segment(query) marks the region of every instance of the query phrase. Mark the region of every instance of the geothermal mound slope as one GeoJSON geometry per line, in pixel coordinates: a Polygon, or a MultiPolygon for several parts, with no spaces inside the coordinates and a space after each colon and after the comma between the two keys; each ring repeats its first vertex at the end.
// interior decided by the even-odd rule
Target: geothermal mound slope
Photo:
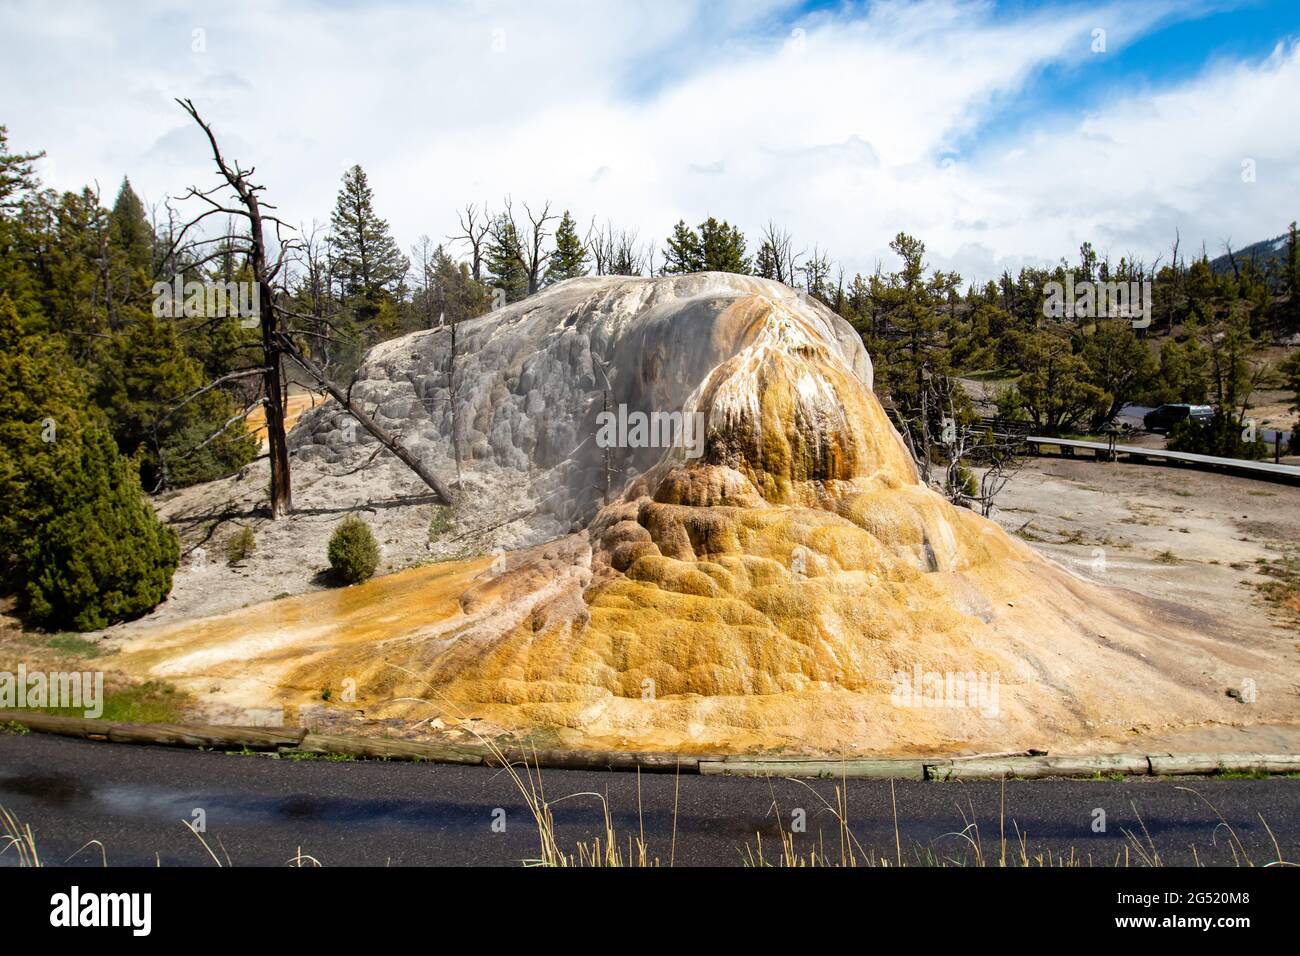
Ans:
{"type": "MultiPolygon", "coordinates": [[[[453,366],[446,331],[420,332],[375,348],[363,366],[352,394],[446,476],[454,439],[476,492],[458,505],[462,512],[500,511],[508,553],[405,571],[348,590],[290,598],[212,619],[170,625],[125,643],[123,660],[132,668],[252,706],[318,704],[326,687],[366,717],[442,723],[465,717],[578,745],[715,751],[764,748],[849,753],[1099,746],[1134,731],[1242,719],[1242,707],[1223,692],[1251,677],[1262,700],[1289,699],[1289,679],[1274,663],[1225,639],[1213,625],[1127,592],[1088,585],[981,518],[923,487],[907,452],[872,391],[872,365],[853,329],[820,304],[779,284],[735,275],[574,280],[462,326],[453,366]],[[628,413],[680,412],[703,417],[705,440],[698,458],[678,447],[602,448],[596,437],[603,408],[628,413]]],[[[329,402],[306,413],[292,436],[297,461],[364,464],[375,447],[329,402]]]]}

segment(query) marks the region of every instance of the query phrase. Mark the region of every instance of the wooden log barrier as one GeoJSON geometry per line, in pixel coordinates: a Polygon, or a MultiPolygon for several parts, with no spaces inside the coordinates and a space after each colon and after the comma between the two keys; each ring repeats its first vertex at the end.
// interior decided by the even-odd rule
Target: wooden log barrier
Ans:
{"type": "Polygon", "coordinates": [[[801,758],[781,756],[699,755],[646,752],[611,752],[515,746],[498,751],[482,743],[458,744],[308,733],[304,729],[202,725],[138,724],[41,714],[23,710],[0,710],[0,724],[16,724],[33,731],[89,740],[231,751],[245,750],[281,754],[341,755],[364,759],[424,760],[448,764],[499,766],[504,762],[538,768],[594,770],[622,770],[731,776],[772,776],[821,779],[961,780],[1129,775],[1209,775],[1225,773],[1300,774],[1300,754],[1228,753],[1053,755],[1032,751],[1018,753],[946,758],[801,758]]]}

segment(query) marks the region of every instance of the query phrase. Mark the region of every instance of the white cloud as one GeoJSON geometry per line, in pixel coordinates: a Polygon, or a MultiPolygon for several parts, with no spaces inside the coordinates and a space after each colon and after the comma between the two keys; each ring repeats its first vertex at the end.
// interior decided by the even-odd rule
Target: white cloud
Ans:
{"type": "Polygon", "coordinates": [[[979,144],[968,156],[955,150],[1050,64],[1082,71],[1108,68],[1090,48],[1093,28],[1103,26],[1111,53],[1174,14],[1171,3],[1111,2],[1014,15],[962,0],[852,7],[791,19],[792,3],[709,0],[527,3],[298,3],[78,5],[7,4],[0,13],[5,52],[0,78],[10,92],[1,117],[16,148],[48,148],[62,189],[97,179],[108,194],[124,172],[149,199],[210,179],[204,143],[171,98],[190,95],[214,124],[230,155],[256,165],[270,197],[291,221],[326,220],[345,163],[365,165],[381,208],[404,245],[452,230],[454,208],[468,201],[550,198],[582,220],[594,215],[662,237],[678,218],[727,217],[753,233],[770,217],[783,222],[807,245],[817,242],[852,269],[869,270],[901,228],[926,239],[933,263],[974,277],[1074,253],[1083,238],[1116,255],[1156,256],[1179,226],[1186,242],[1249,241],[1279,232],[1296,210],[1300,125],[1290,121],[1300,83],[1300,54],[1283,46],[1265,63],[1224,65],[1153,96],[1134,89],[1085,117],[1043,115],[1014,141],[979,144]],[[1256,159],[1257,182],[1242,183],[1239,162],[1256,159]],[[194,53],[194,30],[204,30],[205,51],[194,53]]]}

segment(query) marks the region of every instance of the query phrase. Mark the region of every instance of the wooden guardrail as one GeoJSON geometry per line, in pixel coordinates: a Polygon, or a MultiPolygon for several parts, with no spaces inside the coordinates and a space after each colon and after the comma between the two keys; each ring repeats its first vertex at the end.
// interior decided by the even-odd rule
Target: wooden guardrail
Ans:
{"type": "Polygon", "coordinates": [[[99,741],[284,754],[299,753],[498,767],[504,762],[551,769],[624,770],[730,776],[842,779],[961,780],[1129,775],[1209,775],[1228,772],[1280,774],[1300,773],[1300,754],[1232,753],[1053,755],[1037,751],[963,757],[844,758],[804,758],[762,755],[692,755],[654,752],[613,752],[515,747],[500,750],[481,743],[454,744],[317,734],[302,729],[202,725],[136,724],[0,710],[0,724],[15,723],[32,731],[99,741]]]}
{"type": "Polygon", "coordinates": [[[1096,458],[1113,459],[1121,455],[1134,462],[1144,463],[1151,459],[1187,465],[1206,470],[1223,470],[1251,476],[1296,482],[1300,482],[1300,466],[1288,465],[1264,461],[1228,458],[1140,446],[1121,445],[1114,442],[1100,442],[1029,435],[1022,440],[1029,446],[1055,446],[1068,453],[1078,450],[1091,450],[1096,458]]]}
{"type": "Polygon", "coordinates": [[[1065,457],[1072,457],[1076,451],[1091,451],[1095,460],[1114,461],[1123,455],[1132,463],[1149,463],[1154,460],[1169,464],[1178,464],[1200,469],[1225,471],[1251,477],[1300,483],[1300,466],[1264,461],[1229,458],[1118,443],[1119,434],[1108,435],[1105,441],[1060,438],[1032,434],[1032,425],[1026,422],[995,418],[979,419],[979,428],[999,438],[1013,440],[1036,454],[1042,454],[1042,447],[1056,447],[1065,457]]]}

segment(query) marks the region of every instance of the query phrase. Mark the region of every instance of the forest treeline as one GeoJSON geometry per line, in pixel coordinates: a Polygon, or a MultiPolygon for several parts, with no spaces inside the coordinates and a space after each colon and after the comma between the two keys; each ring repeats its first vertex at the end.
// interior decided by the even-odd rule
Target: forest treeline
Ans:
{"type": "MultiPolygon", "coordinates": [[[[896,260],[850,278],[821,247],[802,244],[771,222],[754,241],[728,221],[679,222],[665,239],[642,241],[637,230],[579,220],[548,202],[463,206],[452,231],[438,240],[423,237],[405,252],[394,238],[361,166],[345,172],[328,223],[299,230],[273,294],[282,313],[295,317],[295,348],[336,381],[347,381],[368,347],[410,331],[453,326],[562,281],[587,275],[669,275],[711,270],[756,275],[800,288],[854,325],[877,364],[877,389],[909,437],[920,443],[946,419],[972,420],[974,408],[961,390],[936,390],[933,384],[963,373],[1007,382],[994,394],[1000,417],[1024,419],[1048,434],[1102,430],[1127,402],[1217,402],[1239,424],[1256,389],[1269,384],[1300,391],[1300,355],[1270,365],[1260,348],[1300,329],[1300,267],[1294,223],[1284,256],[1264,266],[1230,257],[1231,270],[1215,271],[1205,250],[1188,260],[1174,244],[1166,261],[1111,261],[1084,243],[1077,260],[976,284],[928,265],[922,240],[900,232],[890,245],[896,260]],[[1047,287],[1070,281],[1152,283],[1151,325],[1136,331],[1126,318],[1047,319],[1047,287]]],[[[144,496],[232,474],[260,455],[245,419],[263,406],[265,341],[232,292],[255,285],[238,220],[215,213],[199,237],[172,200],[148,207],[125,178],[109,202],[95,187],[64,193],[42,187],[34,171],[42,153],[12,150],[0,126],[0,493],[8,505],[0,522],[1,583],[33,622],[52,627],[94,628],[146,612],[166,595],[179,553],[174,533],[159,524],[144,496]],[[227,297],[188,293],[194,287],[232,291],[227,297]]],[[[285,383],[314,384],[296,365],[286,369],[285,383]]]]}

